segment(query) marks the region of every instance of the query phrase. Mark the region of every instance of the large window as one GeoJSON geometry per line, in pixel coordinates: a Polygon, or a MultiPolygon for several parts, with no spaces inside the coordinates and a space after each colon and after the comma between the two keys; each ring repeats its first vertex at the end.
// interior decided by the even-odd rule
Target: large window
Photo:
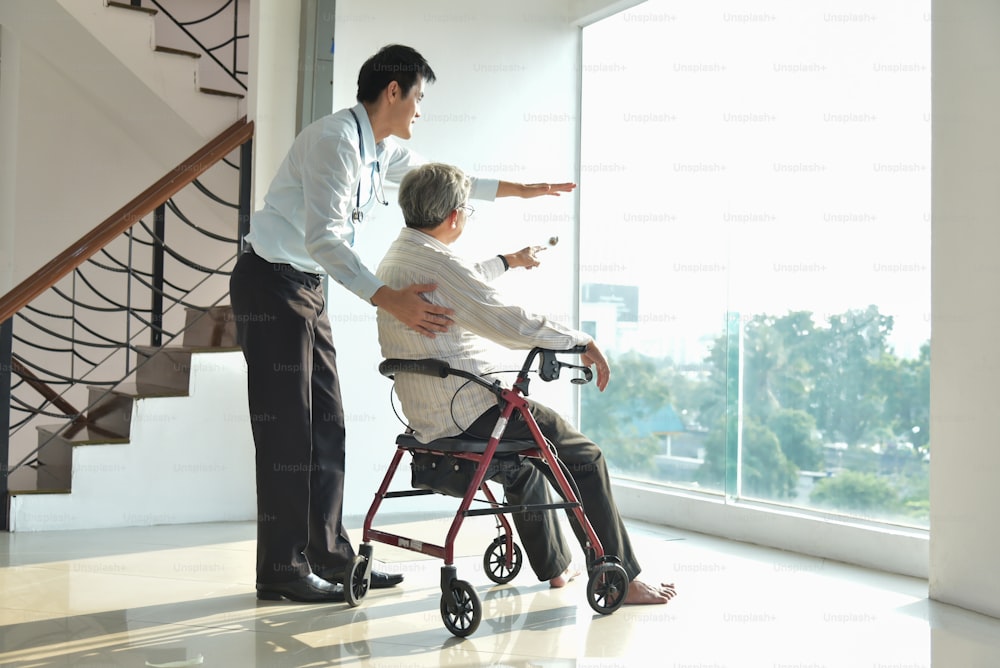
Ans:
{"type": "Polygon", "coordinates": [[[652,0],[584,29],[581,202],[581,320],[608,352],[614,372],[607,393],[584,387],[581,417],[583,429],[601,443],[616,475],[747,499],[758,499],[917,526],[927,526],[930,298],[930,2],[772,2],[652,0]]]}

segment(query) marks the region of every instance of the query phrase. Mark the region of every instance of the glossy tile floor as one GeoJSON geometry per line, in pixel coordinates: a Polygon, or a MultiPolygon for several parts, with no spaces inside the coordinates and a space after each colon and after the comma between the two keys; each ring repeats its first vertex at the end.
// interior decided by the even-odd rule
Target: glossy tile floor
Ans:
{"type": "MultiPolygon", "coordinates": [[[[390,668],[429,666],[653,666],[671,668],[994,668],[1000,665],[1000,621],[927,600],[927,582],[689,533],[631,522],[632,537],[645,568],[644,579],[676,582],[680,595],[666,606],[623,607],[610,616],[595,615],[587,603],[585,578],[557,591],[535,580],[527,568],[509,585],[494,586],[483,573],[482,554],[494,534],[492,519],[469,519],[457,542],[459,576],[473,584],[483,604],[483,623],[468,639],[455,638],[444,628],[439,611],[439,560],[376,543],[375,556],[384,569],[406,573],[402,587],[370,592],[359,607],[257,602],[253,593],[254,527],[251,523],[208,524],[90,531],[0,535],[0,665],[24,667],[75,666],[185,666],[268,667],[367,666],[390,668]]],[[[432,542],[442,542],[448,519],[403,520],[397,516],[385,529],[432,542]]]]}

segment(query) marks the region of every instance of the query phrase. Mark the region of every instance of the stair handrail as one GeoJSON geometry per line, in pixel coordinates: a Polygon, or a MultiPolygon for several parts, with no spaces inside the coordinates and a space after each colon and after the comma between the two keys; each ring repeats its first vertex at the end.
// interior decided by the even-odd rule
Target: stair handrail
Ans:
{"type": "MultiPolygon", "coordinates": [[[[0,410],[0,530],[8,530],[10,506],[7,502],[9,475],[38,453],[53,437],[41,444],[13,469],[9,461],[10,412],[17,401],[13,394],[12,376],[17,376],[44,399],[45,404],[56,406],[68,422],[60,431],[73,432],[84,427],[101,430],[86,417],[96,401],[91,399],[85,411],[79,411],[43,379],[34,375],[13,352],[13,324],[24,309],[34,309],[32,303],[49,290],[58,292],[57,285],[69,275],[78,276],[96,293],[79,269],[86,263],[102,266],[93,259],[123,237],[128,240],[129,258],[127,268],[131,271],[131,249],[134,226],[141,225],[151,236],[150,246],[155,250],[149,287],[153,293],[152,321],[146,324],[157,347],[159,334],[164,331],[154,315],[167,313],[162,308],[163,289],[168,284],[162,276],[162,256],[164,252],[173,254],[164,242],[162,230],[149,231],[142,219],[152,213],[161,220],[165,208],[177,208],[174,197],[214,166],[223,163],[239,170],[239,203],[234,205],[208,193],[200,183],[197,188],[213,201],[236,209],[238,234],[235,240],[228,238],[220,240],[237,243],[237,253],[225,262],[231,262],[239,253],[249,226],[251,168],[254,124],[244,116],[182,161],[161,178],[0,298],[0,405],[9,405],[10,410],[0,410]],[[239,166],[230,162],[226,157],[238,148],[240,155],[239,166]],[[160,306],[155,306],[157,295],[161,296],[160,306]]],[[[189,266],[211,275],[226,274],[220,267],[216,270],[185,262],[189,266]]],[[[191,224],[188,218],[178,211],[178,217],[201,234],[208,234],[207,230],[191,224]]],[[[114,382],[92,381],[100,385],[117,385],[131,373],[126,359],[126,375],[114,382]]],[[[96,364],[80,357],[93,367],[80,380],[109,359],[111,355],[96,364]]],[[[127,331],[123,349],[135,350],[127,331]]],[[[43,407],[30,411],[38,415],[49,415],[43,407]]],[[[188,326],[170,336],[171,341],[186,330],[188,326]]],[[[228,293],[214,301],[209,308],[215,307],[228,293]]],[[[200,319],[209,310],[195,307],[204,312],[193,321],[200,319]]],[[[171,298],[179,304],[184,300],[171,298]]],[[[187,291],[196,289],[200,282],[187,291]]]]}
{"type": "Polygon", "coordinates": [[[161,178],[4,295],[0,297],[0,323],[4,323],[38,296],[53,286],[119,236],[191,183],[204,172],[253,137],[254,123],[244,116],[180,163],[161,178]]]}

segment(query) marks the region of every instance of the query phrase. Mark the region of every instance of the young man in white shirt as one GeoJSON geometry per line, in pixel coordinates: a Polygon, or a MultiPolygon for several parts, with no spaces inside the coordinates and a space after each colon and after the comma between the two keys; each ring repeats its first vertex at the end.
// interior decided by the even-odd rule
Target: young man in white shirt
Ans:
{"type": "MultiPolygon", "coordinates": [[[[321,603],[343,600],[342,574],[355,553],[342,523],[345,464],[345,426],[332,332],[322,289],[325,274],[364,300],[385,310],[428,338],[448,329],[450,310],[427,303],[420,295],[435,289],[433,281],[399,287],[387,287],[365,267],[352,247],[356,231],[379,204],[386,204],[381,180],[396,181],[424,161],[391,138],[409,139],[426,85],[436,78],[426,59],[410,47],[390,44],[365,62],[358,76],[358,104],[315,121],[299,133],[267,191],[264,206],[253,214],[247,239],[249,250],[240,257],[231,277],[231,298],[240,344],[247,362],[250,417],[256,449],[257,516],[257,598],[321,603]]],[[[571,191],[576,184],[521,184],[492,180],[477,180],[473,196],[486,199],[502,196],[530,197],[571,191]]],[[[372,571],[372,588],[390,587],[402,581],[402,575],[372,571]]]]}
{"type": "MultiPolygon", "coordinates": [[[[432,339],[421,336],[392,314],[380,308],[377,313],[380,346],[384,358],[416,359],[431,358],[446,361],[450,366],[480,375],[501,371],[487,357],[486,339],[512,349],[548,348],[566,349],[585,344],[582,363],[596,369],[598,389],[605,390],[610,377],[609,365],[592,337],[504,301],[489,282],[513,266],[532,266],[538,262],[524,251],[508,256],[500,256],[474,264],[453,253],[449,246],[461,236],[468,218],[471,181],[456,166],[428,163],[405,175],[397,197],[406,225],[382,259],[376,274],[387,285],[397,287],[433,279],[438,289],[425,296],[431,303],[451,309],[452,327],[432,339]]],[[[635,579],[641,570],[612,496],[610,478],[600,449],[555,411],[535,402],[528,402],[541,432],[553,445],[575,483],[588,518],[607,553],[619,557],[631,583],[624,604],[666,603],[676,594],[673,584],[647,585],[635,579]]],[[[420,443],[464,433],[488,439],[500,414],[494,394],[457,376],[441,378],[399,372],[393,381],[407,423],[420,443]]],[[[551,518],[545,522],[517,522],[517,528],[533,568],[542,580],[567,564],[562,537],[551,518]]],[[[533,459],[522,466],[522,475],[514,489],[505,489],[513,504],[545,501],[545,493],[539,489],[548,466],[533,459]]],[[[531,438],[531,432],[516,411],[504,431],[505,438],[531,438]]],[[[572,515],[570,522],[582,543],[586,538],[572,515]]]]}

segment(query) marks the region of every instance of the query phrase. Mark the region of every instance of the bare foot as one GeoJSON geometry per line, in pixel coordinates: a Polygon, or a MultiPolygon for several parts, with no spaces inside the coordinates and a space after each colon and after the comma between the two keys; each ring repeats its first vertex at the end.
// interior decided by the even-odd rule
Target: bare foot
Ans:
{"type": "Polygon", "coordinates": [[[563,587],[581,574],[580,570],[571,564],[562,574],[549,580],[550,588],[559,588],[563,587]]]}
{"type": "Polygon", "coordinates": [[[657,604],[664,604],[670,601],[677,594],[674,583],[662,583],[658,586],[651,586],[634,579],[629,585],[629,589],[623,604],[628,605],[657,604]]]}

